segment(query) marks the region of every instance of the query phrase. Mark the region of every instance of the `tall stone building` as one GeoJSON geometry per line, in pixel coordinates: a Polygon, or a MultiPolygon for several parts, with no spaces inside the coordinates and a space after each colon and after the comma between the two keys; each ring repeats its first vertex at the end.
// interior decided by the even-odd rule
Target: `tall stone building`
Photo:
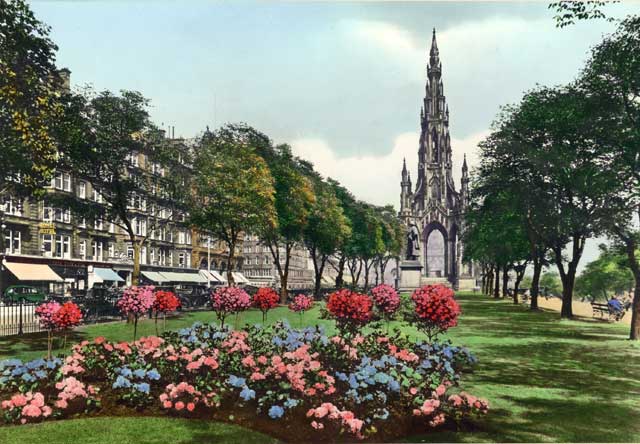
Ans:
{"type": "Polygon", "coordinates": [[[420,115],[421,130],[418,151],[418,175],[414,189],[405,161],[402,170],[400,209],[399,216],[407,226],[415,224],[419,232],[420,248],[418,258],[422,267],[422,283],[449,281],[455,288],[474,286],[472,265],[462,263],[463,247],[460,237],[463,227],[463,214],[468,204],[469,196],[469,180],[466,156],[462,168],[461,190],[457,192],[452,175],[452,150],[449,129],[449,112],[442,79],[442,68],[434,28],[427,72],[427,80],[420,115]]]}
{"type": "MultiPolygon", "coordinates": [[[[243,249],[243,255],[244,259],[243,268],[243,273],[254,286],[261,287],[280,287],[280,280],[276,265],[272,255],[268,247],[262,244],[257,236],[253,235],[245,235],[243,249]]],[[[309,266],[309,256],[306,249],[297,246],[292,249],[290,258],[288,282],[287,288],[295,290],[302,289],[312,289],[314,285],[314,275],[313,271],[309,266]]],[[[280,252],[281,261],[284,261],[284,250],[280,252]]]]}
{"type": "MultiPolygon", "coordinates": [[[[42,198],[20,198],[9,193],[0,194],[0,222],[2,233],[0,247],[0,294],[8,285],[26,284],[38,287],[47,292],[59,294],[85,291],[97,283],[109,283],[130,284],[133,267],[133,249],[128,236],[121,228],[107,220],[89,221],[72,213],[69,208],[61,208],[52,203],[51,196],[57,193],[74,194],[77,198],[92,201],[99,205],[103,200],[101,193],[71,171],[56,171],[42,198]]],[[[132,224],[137,236],[146,238],[140,253],[142,283],[180,285],[207,285],[210,279],[198,271],[208,269],[211,260],[211,270],[223,271],[227,268],[225,248],[215,240],[210,243],[207,236],[186,225],[186,214],[164,214],[167,210],[156,206],[141,197],[131,199],[128,209],[135,214],[132,224]],[[159,225],[153,221],[168,218],[170,222],[159,225]]],[[[159,175],[172,174],[167,167],[152,162],[143,152],[130,154],[128,164],[122,166],[141,173],[159,175]]],[[[176,138],[168,140],[177,151],[194,149],[187,139],[176,138]]],[[[242,266],[242,244],[237,251],[237,268],[242,266]]],[[[65,70],[61,73],[67,88],[69,84],[69,72],[65,70]]]]}

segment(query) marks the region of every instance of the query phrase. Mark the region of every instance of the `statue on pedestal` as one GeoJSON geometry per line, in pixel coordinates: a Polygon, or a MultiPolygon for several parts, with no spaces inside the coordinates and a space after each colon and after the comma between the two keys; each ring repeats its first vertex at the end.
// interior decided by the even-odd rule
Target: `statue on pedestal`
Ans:
{"type": "Polygon", "coordinates": [[[409,225],[409,228],[407,232],[407,242],[406,259],[412,261],[417,260],[419,255],[420,246],[419,243],[419,232],[415,222],[411,221],[409,225]]]}

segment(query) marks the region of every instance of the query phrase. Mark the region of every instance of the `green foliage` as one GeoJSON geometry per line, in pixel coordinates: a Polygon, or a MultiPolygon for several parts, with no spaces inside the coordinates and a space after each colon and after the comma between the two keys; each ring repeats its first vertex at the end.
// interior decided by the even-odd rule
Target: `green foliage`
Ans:
{"type": "Polygon", "coordinates": [[[557,272],[546,272],[541,275],[540,281],[540,286],[542,294],[560,297],[562,293],[562,283],[557,272]]]}
{"type": "Polygon", "coordinates": [[[571,0],[563,0],[550,3],[548,8],[555,10],[556,14],[554,18],[557,27],[562,28],[566,26],[571,25],[580,20],[603,19],[610,21],[615,19],[606,16],[602,9],[605,5],[619,2],[616,0],[611,1],[593,0],[583,0],[579,1],[571,0]]]}
{"type": "Polygon", "coordinates": [[[58,101],[62,85],[55,64],[55,54],[57,47],[49,37],[49,28],[36,18],[26,2],[22,0],[0,0],[0,166],[0,192],[10,187],[13,192],[34,192],[48,181],[55,166],[57,141],[52,131],[60,116],[60,105],[58,101]]]}
{"type": "Polygon", "coordinates": [[[576,281],[576,291],[578,295],[591,298],[608,300],[610,295],[615,294],[619,294],[630,291],[634,285],[634,280],[633,275],[628,266],[626,255],[602,245],[601,248],[600,256],[595,260],[587,264],[583,271],[576,281]]]}
{"type": "Polygon", "coordinates": [[[274,180],[266,163],[257,153],[257,147],[253,144],[257,139],[253,137],[247,137],[247,128],[228,124],[214,133],[207,132],[200,140],[194,159],[194,175],[192,196],[189,207],[191,218],[190,222],[202,230],[225,242],[229,250],[228,264],[230,278],[234,263],[235,246],[243,233],[261,234],[277,228],[278,222],[275,209],[274,180]]]}

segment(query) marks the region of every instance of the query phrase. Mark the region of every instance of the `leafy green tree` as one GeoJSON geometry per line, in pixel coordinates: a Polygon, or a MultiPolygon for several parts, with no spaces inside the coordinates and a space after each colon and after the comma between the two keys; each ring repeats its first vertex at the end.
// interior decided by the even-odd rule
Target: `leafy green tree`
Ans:
{"type": "Polygon", "coordinates": [[[288,282],[291,254],[295,245],[301,245],[304,240],[304,235],[316,199],[314,194],[311,180],[302,173],[304,169],[296,158],[292,154],[289,145],[278,145],[268,154],[266,159],[274,179],[275,199],[275,206],[277,218],[277,223],[270,226],[264,233],[263,241],[270,251],[279,274],[281,289],[281,303],[286,303],[288,295],[288,282]]]}
{"type": "Polygon", "coordinates": [[[137,284],[140,272],[140,249],[155,230],[172,228],[183,224],[185,213],[185,197],[189,190],[190,165],[189,150],[185,147],[168,140],[149,120],[148,101],[139,92],[123,91],[118,95],[105,91],[95,95],[90,93],[70,95],[66,99],[64,120],[57,130],[61,141],[60,169],[72,171],[75,177],[90,184],[93,191],[86,199],[66,192],[48,196],[57,205],[69,207],[76,216],[86,218],[89,222],[95,224],[111,223],[125,231],[133,250],[133,284],[137,284]],[[156,164],[162,168],[150,168],[156,164]]]}
{"type": "MultiPolygon", "coordinates": [[[[388,206],[376,208],[380,219],[382,230],[382,240],[384,248],[379,252],[376,259],[379,270],[380,281],[384,283],[385,271],[390,260],[399,258],[402,252],[405,235],[405,228],[397,216],[393,206],[389,205],[388,206]]],[[[378,278],[376,278],[376,285],[378,282],[378,278]]]]}
{"type": "Polygon", "coordinates": [[[322,277],[329,258],[337,252],[351,234],[351,229],[349,221],[344,214],[343,210],[331,186],[321,181],[317,181],[314,185],[316,199],[314,203],[304,231],[304,242],[308,250],[314,265],[314,293],[317,297],[320,292],[322,277]]]}
{"type": "Polygon", "coordinates": [[[250,137],[247,126],[227,125],[212,133],[207,131],[201,139],[196,150],[193,164],[194,168],[193,188],[189,207],[190,221],[201,230],[224,242],[227,248],[227,277],[230,284],[234,284],[233,273],[236,261],[235,255],[238,244],[244,234],[249,233],[260,235],[272,229],[277,225],[273,180],[269,169],[263,158],[256,153],[257,148],[252,144],[258,139],[250,137]]]}
{"type": "Polygon", "coordinates": [[[335,279],[337,288],[342,288],[344,285],[344,273],[349,258],[348,254],[352,241],[353,235],[353,223],[357,206],[355,197],[343,186],[333,179],[328,178],[327,183],[332,189],[338,200],[349,225],[351,232],[349,236],[343,239],[339,246],[338,246],[334,255],[333,260],[329,259],[329,265],[335,270],[337,274],[335,279]]]}
{"type": "Polygon", "coordinates": [[[619,294],[631,290],[634,285],[634,278],[632,273],[628,266],[627,257],[625,253],[600,245],[600,256],[595,260],[587,264],[585,268],[576,280],[576,293],[581,296],[594,299],[600,296],[606,301],[613,294],[619,294]]]}
{"type": "Polygon", "coordinates": [[[562,288],[562,283],[559,274],[556,272],[546,272],[541,275],[540,281],[540,286],[543,291],[543,294],[548,295],[557,296],[561,296],[563,291],[562,288]]]}
{"type": "Polygon", "coordinates": [[[614,239],[626,253],[635,280],[630,339],[640,339],[640,238],[640,231],[635,223],[640,215],[640,75],[640,16],[628,16],[613,34],[606,36],[603,41],[594,47],[579,83],[583,93],[597,104],[591,108],[590,123],[596,133],[600,150],[599,155],[600,161],[599,168],[616,178],[609,183],[607,197],[608,211],[604,219],[604,228],[614,239]]]}

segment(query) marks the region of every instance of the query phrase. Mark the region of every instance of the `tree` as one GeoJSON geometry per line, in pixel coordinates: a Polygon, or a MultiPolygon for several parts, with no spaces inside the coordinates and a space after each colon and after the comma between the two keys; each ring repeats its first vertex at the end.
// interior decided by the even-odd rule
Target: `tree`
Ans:
{"type": "Polygon", "coordinates": [[[600,156],[602,160],[600,168],[616,178],[609,183],[607,196],[608,208],[604,227],[622,247],[626,254],[635,280],[630,339],[640,339],[640,230],[637,225],[640,214],[640,75],[640,16],[630,16],[621,22],[616,32],[604,38],[602,42],[594,47],[580,80],[580,86],[584,94],[598,105],[592,108],[591,123],[597,134],[600,141],[600,156]]]}
{"type": "Polygon", "coordinates": [[[304,241],[314,265],[314,293],[317,297],[320,291],[322,276],[329,258],[338,251],[341,246],[351,234],[351,229],[349,221],[344,214],[343,210],[331,186],[321,181],[314,184],[316,199],[313,205],[304,234],[304,241]]]}
{"type": "MultiPolygon", "coordinates": [[[[405,228],[397,216],[393,206],[387,205],[387,206],[378,208],[377,211],[379,216],[382,229],[382,240],[384,248],[379,252],[376,259],[380,272],[380,280],[384,284],[384,277],[387,265],[391,259],[398,258],[401,254],[405,237],[405,228]]],[[[378,278],[375,283],[378,284],[378,278]]]]}
{"type": "Polygon", "coordinates": [[[628,260],[625,252],[614,248],[610,248],[605,245],[600,245],[600,254],[597,259],[587,264],[584,270],[578,277],[576,281],[576,293],[582,296],[594,300],[600,295],[606,302],[611,294],[619,294],[631,290],[634,285],[634,277],[628,265],[628,260]]]}
{"type": "Polygon", "coordinates": [[[574,0],[564,0],[560,1],[549,3],[549,9],[555,10],[556,14],[554,18],[557,27],[561,28],[573,24],[579,20],[604,19],[608,21],[613,21],[614,19],[606,16],[602,10],[605,5],[609,3],[617,3],[617,1],[587,0],[576,1],[574,0]]]}
{"type": "Polygon", "coordinates": [[[298,160],[292,154],[289,145],[281,145],[274,147],[266,159],[274,179],[276,220],[277,224],[271,224],[265,232],[262,239],[269,249],[277,269],[280,280],[281,290],[281,303],[286,304],[288,295],[288,283],[291,252],[296,244],[302,244],[305,230],[308,224],[315,200],[312,183],[303,173],[303,169],[298,160]]]}
{"type": "Polygon", "coordinates": [[[540,287],[542,288],[545,295],[560,296],[563,294],[562,285],[558,272],[546,272],[541,275],[540,281],[540,287]]]}
{"type": "MultiPolygon", "coordinates": [[[[55,65],[55,54],[57,47],[49,37],[49,28],[37,19],[24,0],[0,0],[0,195],[22,195],[39,191],[44,184],[49,181],[56,164],[57,141],[52,130],[60,117],[61,107],[58,99],[63,86],[62,78],[55,65]]],[[[4,232],[0,229],[0,251],[4,252],[4,232]]],[[[0,209],[0,225],[3,221],[3,213],[0,209]]]]}
{"type": "Polygon", "coordinates": [[[350,192],[336,181],[328,177],[327,182],[332,189],[338,200],[351,229],[350,235],[342,240],[341,244],[337,247],[335,255],[335,261],[329,260],[329,264],[337,273],[336,280],[336,287],[341,289],[344,285],[344,273],[348,258],[347,250],[353,236],[353,223],[356,206],[356,199],[350,192]]]}
{"type": "Polygon", "coordinates": [[[189,207],[191,216],[190,221],[200,229],[211,234],[225,243],[228,250],[228,282],[232,285],[236,249],[239,241],[244,233],[262,234],[277,225],[275,209],[274,182],[266,162],[257,153],[253,138],[247,136],[252,129],[242,125],[227,125],[212,133],[206,132],[198,145],[194,160],[194,177],[191,203],[189,207]]]}
{"type": "Polygon", "coordinates": [[[115,95],[108,91],[93,95],[90,91],[83,94],[70,94],[66,97],[64,119],[57,130],[61,143],[60,168],[72,172],[79,179],[91,184],[92,194],[86,198],[67,193],[50,194],[48,198],[53,202],[70,208],[75,215],[85,218],[97,228],[105,222],[121,228],[127,236],[133,251],[133,285],[137,285],[140,272],[140,256],[142,247],[149,237],[158,230],[172,229],[176,226],[184,226],[185,208],[185,197],[188,193],[190,172],[190,152],[185,146],[169,140],[150,122],[147,109],[148,101],[139,92],[121,91],[120,95],[115,95]]]}

